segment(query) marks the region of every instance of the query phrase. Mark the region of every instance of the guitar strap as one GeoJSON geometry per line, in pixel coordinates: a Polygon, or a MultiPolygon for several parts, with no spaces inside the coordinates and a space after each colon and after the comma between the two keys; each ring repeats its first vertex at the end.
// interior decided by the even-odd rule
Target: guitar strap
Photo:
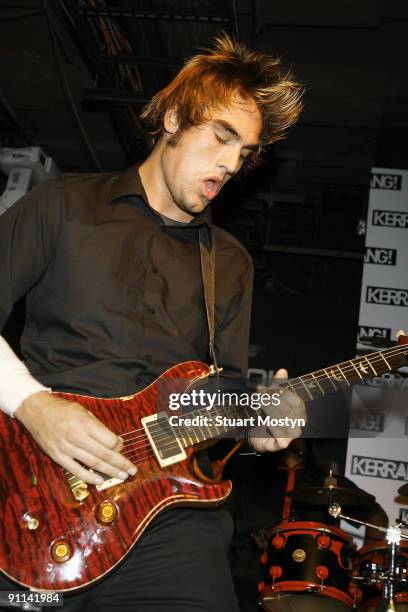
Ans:
{"type": "Polygon", "coordinates": [[[217,376],[219,372],[215,350],[215,284],[215,248],[213,232],[209,226],[205,225],[199,228],[199,242],[202,274],[207,321],[209,336],[209,354],[217,376]]]}

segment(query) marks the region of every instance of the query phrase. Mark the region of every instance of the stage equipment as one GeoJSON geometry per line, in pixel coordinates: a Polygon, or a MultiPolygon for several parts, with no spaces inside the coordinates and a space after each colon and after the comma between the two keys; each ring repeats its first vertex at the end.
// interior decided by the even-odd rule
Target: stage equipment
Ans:
{"type": "Polygon", "coordinates": [[[0,148],[0,168],[4,173],[8,175],[8,179],[5,191],[0,195],[0,215],[2,214],[31,189],[32,186],[59,175],[59,171],[53,159],[45,154],[40,147],[35,146],[24,148],[0,148]]]}
{"type": "Polygon", "coordinates": [[[335,503],[328,507],[329,514],[335,518],[339,518],[364,526],[374,528],[386,534],[386,542],[380,542],[372,546],[364,547],[357,552],[357,559],[352,578],[356,583],[357,588],[352,589],[355,593],[355,607],[359,607],[362,612],[408,612],[408,535],[401,534],[400,523],[391,526],[386,529],[343,514],[340,504],[335,503]]]}

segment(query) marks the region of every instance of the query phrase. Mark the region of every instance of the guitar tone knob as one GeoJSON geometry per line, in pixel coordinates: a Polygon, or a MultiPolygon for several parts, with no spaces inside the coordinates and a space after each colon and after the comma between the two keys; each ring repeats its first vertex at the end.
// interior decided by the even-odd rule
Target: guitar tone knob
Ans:
{"type": "Polygon", "coordinates": [[[39,526],[39,520],[36,518],[30,518],[27,522],[27,528],[30,530],[34,530],[38,528],[39,526]]]}
{"type": "Polygon", "coordinates": [[[28,513],[26,513],[23,517],[23,521],[25,522],[26,526],[27,529],[31,531],[35,530],[39,527],[40,523],[39,519],[37,517],[33,516],[28,513]]]}
{"type": "Polygon", "coordinates": [[[58,563],[63,563],[67,561],[72,555],[72,548],[69,542],[65,539],[61,539],[54,542],[51,547],[51,555],[54,561],[58,563]]]}
{"type": "Polygon", "coordinates": [[[99,504],[96,511],[96,518],[99,523],[105,524],[109,524],[115,521],[118,515],[118,511],[114,503],[108,501],[104,501],[99,504]]]}

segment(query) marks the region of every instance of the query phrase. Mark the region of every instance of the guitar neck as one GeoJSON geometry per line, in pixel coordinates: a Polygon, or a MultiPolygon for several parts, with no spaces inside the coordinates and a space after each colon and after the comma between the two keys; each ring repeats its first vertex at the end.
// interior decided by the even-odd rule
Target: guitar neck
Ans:
{"type": "MultiPolygon", "coordinates": [[[[368,354],[280,383],[279,387],[288,389],[300,396],[306,402],[320,398],[368,379],[399,368],[408,363],[408,344],[401,344],[385,350],[368,354]]],[[[248,428],[250,425],[250,419],[260,412],[249,406],[243,406],[238,399],[238,394],[231,393],[222,395],[236,396],[229,405],[215,406],[209,411],[203,407],[188,414],[189,418],[193,419],[191,425],[177,426],[177,436],[182,446],[186,448],[202,442],[237,432],[237,419],[248,419],[248,428]]]]}

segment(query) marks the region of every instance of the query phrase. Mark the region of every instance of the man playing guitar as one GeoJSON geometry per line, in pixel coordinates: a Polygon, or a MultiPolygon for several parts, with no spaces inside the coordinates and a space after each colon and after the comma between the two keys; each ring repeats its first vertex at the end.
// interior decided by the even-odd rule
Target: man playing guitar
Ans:
{"type": "MultiPolygon", "coordinates": [[[[0,336],[0,408],[24,426],[43,453],[83,483],[100,486],[105,476],[129,483],[137,472],[137,464],[123,452],[124,440],[82,404],[49,392],[56,391],[103,398],[126,397],[147,386],[171,366],[190,359],[209,363],[208,332],[199,253],[199,228],[208,228],[213,238],[215,254],[215,352],[226,377],[245,378],[252,288],[252,264],[246,251],[233,237],[211,224],[209,205],[224,185],[244,167],[256,161],[262,149],[282,137],[301,112],[301,88],[277,59],[252,51],[225,36],[218,38],[213,49],[190,59],[171,83],[153,97],[141,116],[155,143],[145,162],[120,174],[77,175],[49,181],[32,190],[0,218],[0,327],[5,323],[16,300],[27,294],[27,315],[21,342],[24,365],[0,336]]],[[[64,610],[101,611],[105,610],[238,612],[216,511],[185,507],[160,514],[144,532],[121,564],[101,581],[65,599],[64,610]]],[[[300,434],[299,428],[276,428],[250,440],[255,451],[278,451],[300,434]]],[[[296,418],[305,416],[303,401],[296,394],[286,390],[275,413],[296,418]]],[[[17,590],[9,575],[2,580],[2,589],[17,590]]]]}

